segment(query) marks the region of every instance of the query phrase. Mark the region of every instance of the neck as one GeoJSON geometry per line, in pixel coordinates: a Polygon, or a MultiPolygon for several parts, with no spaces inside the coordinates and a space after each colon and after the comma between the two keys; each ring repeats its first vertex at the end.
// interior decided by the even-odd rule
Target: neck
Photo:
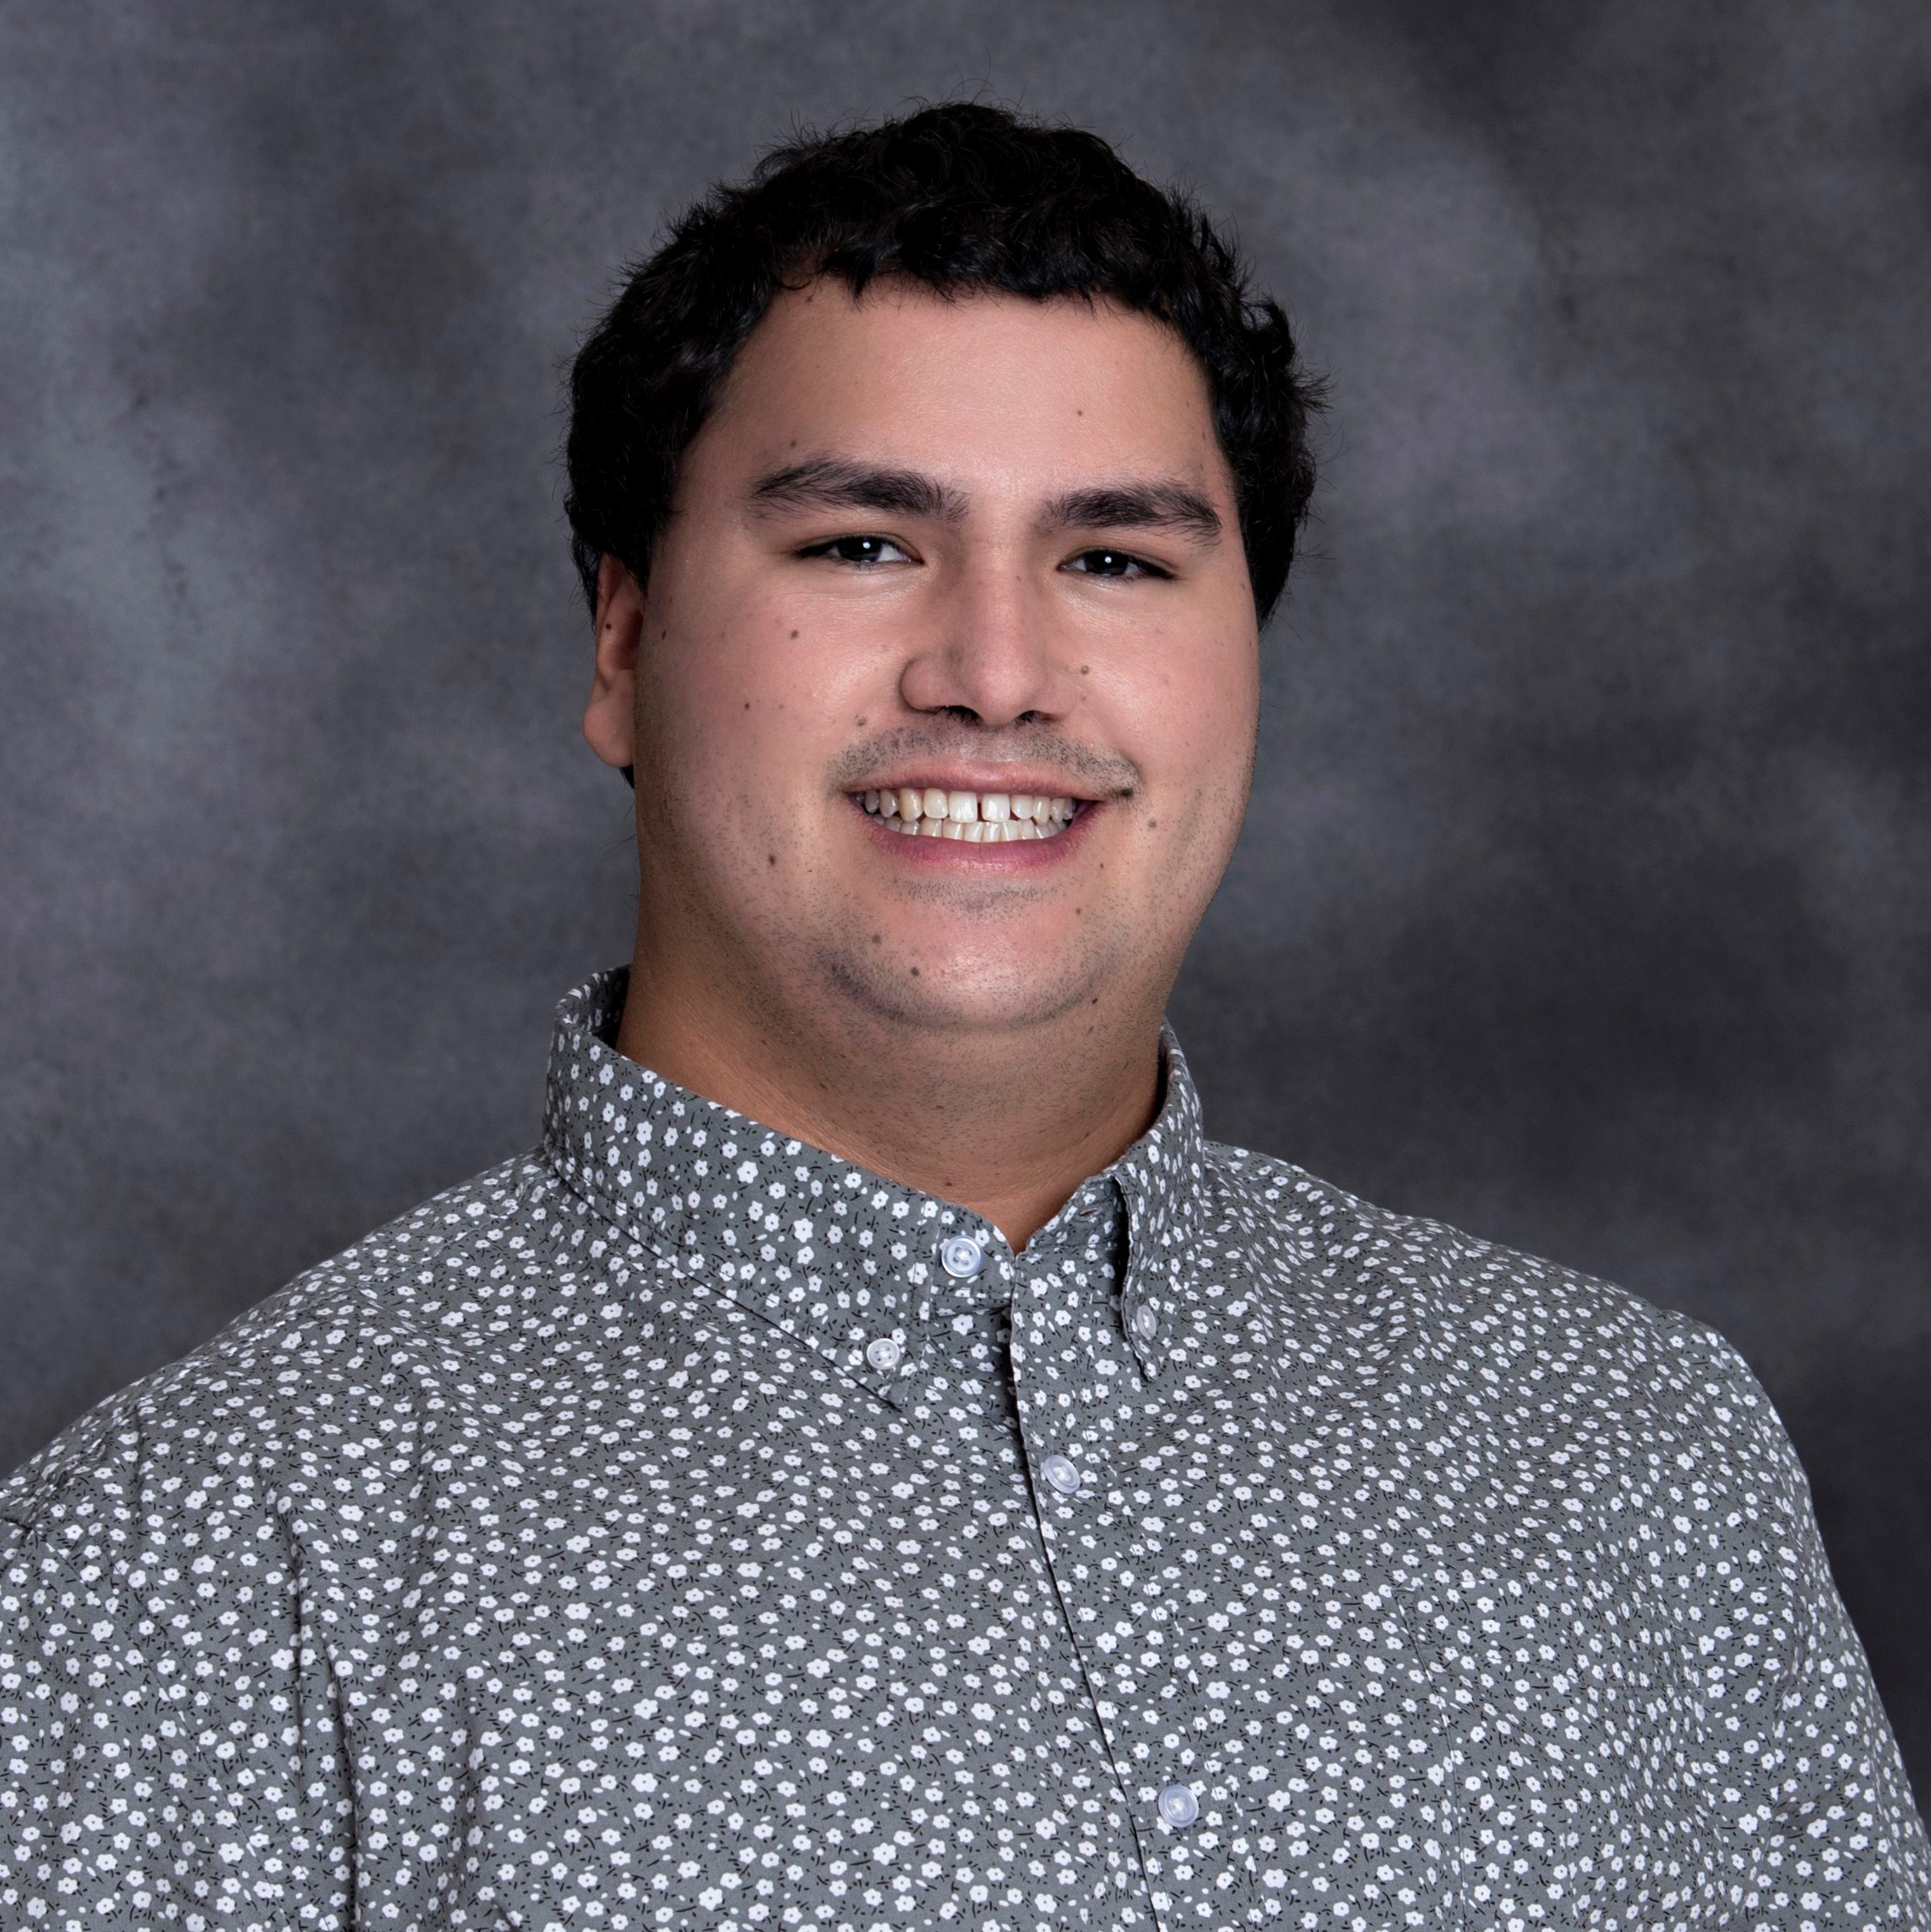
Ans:
{"type": "Polygon", "coordinates": [[[1159,1104],[1159,1001],[1127,996],[1084,1006],[1062,1019],[1014,1032],[916,1027],[854,1011],[766,1009],[722,991],[717,975],[681,970],[639,940],[616,1046],[620,1053],[685,1089],[873,1171],[965,1207],[990,1221],[1018,1250],[1090,1176],[1104,1169],[1149,1128],[1159,1104]]]}

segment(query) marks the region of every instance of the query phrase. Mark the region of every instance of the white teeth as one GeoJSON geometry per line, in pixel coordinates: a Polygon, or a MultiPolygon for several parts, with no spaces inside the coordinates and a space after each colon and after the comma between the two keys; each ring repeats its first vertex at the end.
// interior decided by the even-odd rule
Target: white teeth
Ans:
{"type": "Polygon", "coordinates": [[[980,793],[936,787],[903,786],[870,789],[851,795],[870,816],[903,834],[949,837],[976,843],[997,843],[1056,836],[1075,815],[1075,803],[1071,797],[1013,793],[980,793]]]}

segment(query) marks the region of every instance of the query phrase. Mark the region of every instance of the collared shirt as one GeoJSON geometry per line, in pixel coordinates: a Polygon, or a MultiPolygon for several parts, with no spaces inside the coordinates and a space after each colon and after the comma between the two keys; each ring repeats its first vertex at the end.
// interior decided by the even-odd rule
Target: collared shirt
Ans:
{"type": "Polygon", "coordinates": [[[1361,1203],[1284,1163],[1205,1142],[1185,1063],[1169,1042],[1158,1121],[1017,1255],[982,1217],[804,1146],[660,1080],[611,1050],[622,975],[583,988],[559,1011],[543,1144],[371,1236],[77,1425],[0,1491],[0,1926],[11,1927],[861,1928],[1396,1928],[1931,1926],[1925,1840],[1863,1658],[1828,1576],[1801,1473],[1761,1390],[1719,1337],[1599,1282],[1361,1203]]]}

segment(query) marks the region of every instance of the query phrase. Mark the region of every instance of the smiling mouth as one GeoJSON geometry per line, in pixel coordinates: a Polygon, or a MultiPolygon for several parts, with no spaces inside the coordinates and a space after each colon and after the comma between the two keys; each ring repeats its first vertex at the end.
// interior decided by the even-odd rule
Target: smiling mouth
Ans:
{"type": "Polygon", "coordinates": [[[1053,838],[1062,834],[1078,812],[1080,802],[1069,796],[950,790],[936,787],[895,787],[849,794],[866,813],[886,828],[903,835],[948,838],[972,843],[1009,843],[1053,838]]]}

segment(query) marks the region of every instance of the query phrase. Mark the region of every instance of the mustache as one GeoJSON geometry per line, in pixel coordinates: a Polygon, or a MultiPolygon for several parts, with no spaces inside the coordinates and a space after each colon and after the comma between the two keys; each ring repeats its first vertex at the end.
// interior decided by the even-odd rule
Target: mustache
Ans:
{"type": "Polygon", "coordinates": [[[837,788],[848,791],[865,789],[867,781],[889,765],[916,762],[919,758],[968,760],[982,766],[1022,768],[1036,776],[1043,768],[1069,779],[1067,789],[1093,797],[1123,796],[1138,790],[1143,776],[1136,763],[1122,755],[1102,753],[1046,725],[1017,725],[994,729],[961,725],[901,726],[870,736],[841,753],[831,768],[837,788]]]}

